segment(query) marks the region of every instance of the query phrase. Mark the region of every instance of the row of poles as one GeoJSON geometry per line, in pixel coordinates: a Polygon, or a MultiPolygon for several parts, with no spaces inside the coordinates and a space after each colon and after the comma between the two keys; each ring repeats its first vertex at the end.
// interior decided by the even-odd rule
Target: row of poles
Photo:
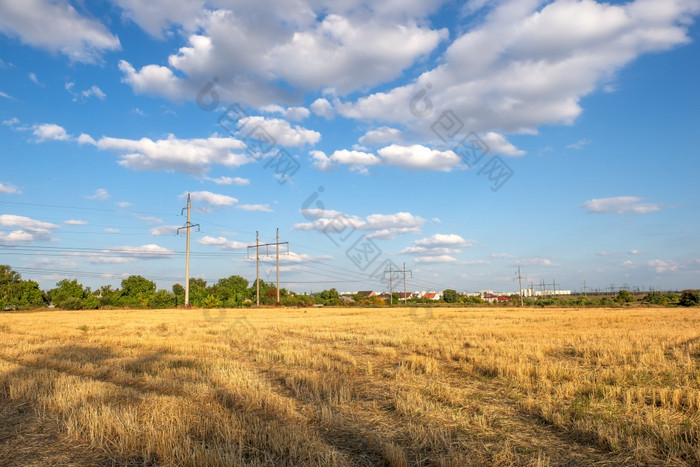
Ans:
{"type": "MultiPolygon", "coordinates": [[[[280,258],[279,245],[287,245],[287,254],[289,254],[288,242],[279,242],[279,228],[277,228],[276,235],[276,242],[261,244],[259,240],[259,234],[256,230],[256,244],[248,246],[248,249],[252,248],[256,248],[256,305],[260,306],[260,301],[259,252],[260,247],[276,246],[276,303],[280,304],[279,269],[279,260],[280,258]]],[[[178,235],[181,229],[186,231],[186,256],[185,289],[185,307],[189,306],[190,258],[190,230],[196,226],[199,232],[200,224],[191,224],[191,197],[188,192],[186,206],[181,210],[181,215],[186,211],[187,220],[185,225],[177,229],[178,235]]]]}

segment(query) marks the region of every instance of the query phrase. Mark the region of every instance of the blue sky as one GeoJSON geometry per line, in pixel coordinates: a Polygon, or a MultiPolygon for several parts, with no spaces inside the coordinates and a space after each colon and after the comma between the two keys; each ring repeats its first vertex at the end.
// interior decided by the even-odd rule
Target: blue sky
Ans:
{"type": "MultiPolygon", "coordinates": [[[[544,281],[564,289],[620,287],[698,288],[700,279],[698,158],[700,113],[698,25],[700,0],[640,0],[625,2],[505,0],[381,2],[300,0],[293,2],[174,1],[139,2],[128,0],[93,3],[38,0],[15,2],[0,0],[0,157],[0,260],[48,288],[64,277],[75,277],[87,285],[118,284],[126,274],[142,274],[166,288],[183,281],[185,239],[175,229],[184,224],[185,193],[192,193],[192,221],[202,228],[192,233],[191,275],[212,282],[235,273],[254,280],[256,267],[247,254],[259,230],[262,242],[274,242],[276,227],[290,248],[283,247],[281,285],[296,291],[388,289],[382,270],[407,265],[409,290],[516,290],[515,273],[519,265],[527,283],[544,281]]],[[[264,257],[261,279],[274,280],[273,257],[264,257]]]]}

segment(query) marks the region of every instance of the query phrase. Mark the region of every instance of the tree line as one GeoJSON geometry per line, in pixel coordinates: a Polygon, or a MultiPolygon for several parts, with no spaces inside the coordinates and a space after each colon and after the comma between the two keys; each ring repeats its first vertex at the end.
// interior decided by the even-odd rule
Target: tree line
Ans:
{"type": "MultiPolygon", "coordinates": [[[[155,282],[138,275],[129,276],[121,281],[121,287],[114,289],[109,285],[94,290],[84,286],[76,280],[63,279],[48,291],[41,290],[38,283],[32,280],[25,280],[8,265],[0,265],[0,310],[6,311],[39,308],[50,306],[62,309],[77,310],[81,309],[142,308],[162,309],[184,306],[185,288],[180,284],[175,284],[171,290],[157,289],[155,282]]],[[[195,307],[207,308],[252,306],[257,300],[257,284],[237,275],[233,275],[209,285],[204,279],[190,278],[190,304],[195,307]]],[[[652,292],[637,300],[630,292],[623,289],[616,297],[589,298],[581,296],[527,298],[526,305],[534,306],[619,306],[637,301],[649,305],[662,305],[696,306],[700,304],[700,290],[685,290],[681,294],[652,292]]],[[[377,296],[368,297],[361,293],[342,297],[335,288],[311,294],[302,294],[280,288],[280,306],[302,307],[317,305],[332,306],[349,305],[368,307],[387,305],[389,301],[377,296]]],[[[460,304],[470,306],[487,305],[479,296],[462,296],[453,289],[445,289],[440,301],[424,298],[399,299],[399,293],[393,293],[391,303],[398,305],[417,305],[460,304]]],[[[277,300],[276,285],[260,280],[260,305],[275,305],[277,300]]],[[[518,305],[517,300],[512,300],[511,305],[518,305]]]]}

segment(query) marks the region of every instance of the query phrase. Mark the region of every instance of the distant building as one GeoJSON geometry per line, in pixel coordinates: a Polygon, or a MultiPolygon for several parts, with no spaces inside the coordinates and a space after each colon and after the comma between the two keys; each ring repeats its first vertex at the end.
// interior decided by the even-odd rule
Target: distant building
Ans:
{"type": "Polygon", "coordinates": [[[367,298],[377,296],[377,294],[373,291],[359,291],[358,294],[362,294],[363,296],[367,298]]]}

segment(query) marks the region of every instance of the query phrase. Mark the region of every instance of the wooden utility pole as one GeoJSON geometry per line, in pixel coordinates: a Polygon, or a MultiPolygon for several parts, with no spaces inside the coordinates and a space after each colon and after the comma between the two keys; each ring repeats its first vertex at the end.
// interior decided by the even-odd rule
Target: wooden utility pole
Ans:
{"type": "Polygon", "coordinates": [[[186,207],[182,209],[181,213],[186,210],[186,218],[187,220],[185,226],[177,228],[177,235],[181,229],[186,229],[186,262],[185,295],[185,307],[189,307],[189,283],[190,275],[189,271],[190,261],[190,229],[195,226],[199,229],[199,224],[191,224],[191,198],[188,192],[186,207]]]}

